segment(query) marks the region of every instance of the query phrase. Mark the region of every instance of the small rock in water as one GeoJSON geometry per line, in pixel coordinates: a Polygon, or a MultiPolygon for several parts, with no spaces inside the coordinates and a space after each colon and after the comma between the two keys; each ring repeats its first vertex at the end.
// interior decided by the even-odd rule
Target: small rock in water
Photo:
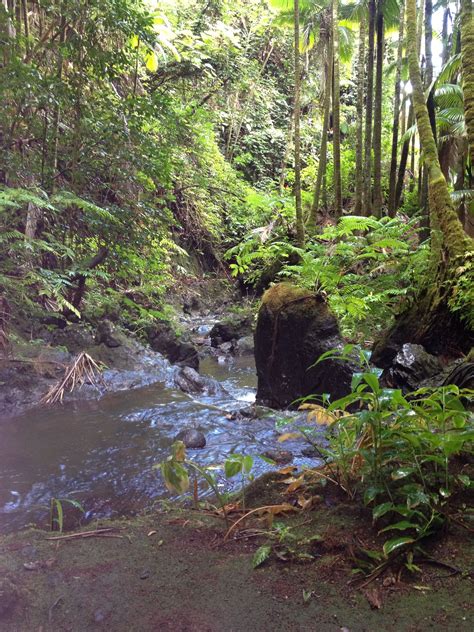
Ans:
{"type": "Polygon", "coordinates": [[[293,455],[290,451],[271,449],[264,452],[263,456],[272,460],[278,464],[283,464],[291,462],[293,459],[293,455]]]}
{"type": "Polygon", "coordinates": [[[190,429],[185,429],[181,431],[175,436],[175,442],[179,440],[184,442],[186,448],[193,449],[198,449],[206,447],[206,438],[202,432],[192,428],[190,429]]]}
{"type": "Polygon", "coordinates": [[[301,454],[306,457],[311,458],[317,455],[317,451],[315,447],[311,446],[307,446],[309,447],[306,447],[301,450],[301,454]]]}

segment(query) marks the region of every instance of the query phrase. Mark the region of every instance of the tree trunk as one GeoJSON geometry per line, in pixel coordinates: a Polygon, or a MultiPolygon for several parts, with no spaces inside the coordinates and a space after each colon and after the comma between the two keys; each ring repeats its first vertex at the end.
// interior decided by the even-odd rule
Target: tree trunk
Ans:
{"type": "MultiPolygon", "coordinates": [[[[391,159],[389,181],[389,199],[388,208],[390,217],[395,217],[397,208],[396,204],[397,182],[397,165],[398,141],[400,118],[401,84],[401,72],[403,53],[404,27],[404,7],[402,6],[400,12],[399,37],[398,42],[397,57],[396,76],[394,98],[394,110],[392,138],[391,159]]],[[[404,104],[404,113],[406,108],[404,104]]],[[[402,130],[402,135],[404,134],[404,130],[402,130]]],[[[405,158],[405,167],[406,165],[406,156],[405,158]]]]}
{"type": "Polygon", "coordinates": [[[449,5],[444,10],[443,16],[442,35],[442,65],[444,66],[447,62],[450,56],[451,48],[451,44],[450,37],[448,33],[448,28],[451,15],[449,5]]]}
{"type": "Polygon", "coordinates": [[[285,149],[280,166],[279,185],[279,189],[281,194],[283,194],[285,185],[287,163],[290,155],[290,151],[291,145],[293,139],[294,117],[294,113],[292,108],[288,125],[285,142],[285,149]]]}
{"type": "MultiPolygon", "coordinates": [[[[49,180],[49,192],[54,194],[56,187],[56,177],[58,158],[59,132],[60,119],[61,115],[61,110],[58,96],[54,109],[53,118],[52,147],[49,180]]],[[[66,26],[66,21],[64,17],[61,17],[61,24],[59,45],[57,53],[57,79],[58,87],[61,83],[63,74],[63,57],[61,47],[65,40],[66,26]]]]}
{"type": "Polygon", "coordinates": [[[363,130],[364,98],[365,68],[365,46],[367,26],[365,13],[361,17],[359,37],[359,45],[357,67],[357,112],[356,135],[356,169],[355,198],[354,211],[356,215],[361,215],[363,210],[363,130]]]}
{"type": "MultiPolygon", "coordinates": [[[[427,106],[433,135],[436,143],[436,119],[434,97],[433,91],[430,87],[433,80],[433,64],[432,47],[433,31],[432,27],[433,5],[432,0],[425,0],[424,30],[425,36],[425,66],[424,87],[425,91],[429,91],[427,101],[427,106]]],[[[428,183],[428,176],[427,169],[422,168],[421,183],[420,204],[422,211],[422,216],[420,236],[423,241],[429,237],[430,225],[429,206],[428,183]]]]}
{"type": "Polygon", "coordinates": [[[323,122],[320,156],[317,175],[309,221],[309,227],[313,230],[317,226],[318,216],[322,182],[326,175],[327,163],[327,142],[331,104],[332,81],[333,54],[331,29],[329,30],[327,44],[327,52],[326,69],[323,122]]]}
{"type": "Polygon", "coordinates": [[[422,344],[431,352],[454,356],[462,352],[468,352],[474,341],[474,324],[472,305],[468,303],[457,310],[451,309],[461,287],[465,288],[474,282],[472,270],[466,263],[474,248],[474,241],[465,234],[452,203],[446,181],[440,168],[436,143],[433,135],[421,77],[416,40],[416,0],[406,0],[407,44],[410,78],[412,86],[414,107],[428,178],[432,235],[432,270],[413,305],[397,319],[394,326],[384,338],[376,343],[372,357],[373,361],[383,367],[389,365],[400,346],[406,342],[422,344]],[[461,271],[459,265],[465,265],[461,271]]]}
{"type": "Polygon", "coordinates": [[[373,209],[375,217],[381,217],[383,200],[381,179],[382,175],[382,150],[381,146],[382,138],[382,107],[383,85],[384,36],[383,0],[379,0],[377,10],[376,22],[377,38],[376,80],[375,91],[374,116],[374,136],[373,140],[374,152],[374,204],[373,209]]]}
{"type": "Polygon", "coordinates": [[[461,43],[462,65],[462,77],[464,96],[464,103],[465,117],[469,147],[469,153],[471,168],[474,168],[474,26],[472,4],[472,0],[462,0],[461,9],[461,43]]]}
{"type": "Polygon", "coordinates": [[[294,0],[294,105],[294,134],[295,154],[294,159],[295,165],[295,185],[294,183],[295,195],[296,229],[296,242],[299,247],[304,247],[304,223],[302,210],[301,187],[301,158],[300,151],[301,147],[300,126],[300,118],[301,112],[300,103],[301,81],[300,55],[299,10],[299,0],[294,0]]]}
{"type": "Polygon", "coordinates": [[[363,211],[366,216],[371,215],[372,209],[371,175],[372,167],[372,136],[373,102],[373,85],[374,63],[375,21],[376,11],[375,0],[370,0],[369,5],[368,53],[367,56],[367,81],[366,104],[365,139],[364,162],[364,178],[363,201],[363,211]]]}
{"type": "Polygon", "coordinates": [[[333,53],[333,130],[333,151],[335,204],[334,211],[335,218],[339,218],[342,214],[342,195],[341,172],[341,152],[340,145],[341,141],[340,134],[340,72],[339,49],[339,27],[338,18],[339,0],[333,0],[332,9],[333,53]]]}

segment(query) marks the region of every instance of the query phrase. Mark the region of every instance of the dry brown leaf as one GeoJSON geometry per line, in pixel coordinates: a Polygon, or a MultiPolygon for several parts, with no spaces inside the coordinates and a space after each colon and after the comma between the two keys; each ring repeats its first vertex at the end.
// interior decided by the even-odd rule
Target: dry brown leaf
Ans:
{"type": "Polygon", "coordinates": [[[277,441],[281,443],[292,439],[296,439],[301,437],[301,433],[297,432],[288,432],[283,434],[278,437],[277,441]]]}
{"type": "Polygon", "coordinates": [[[298,496],[298,504],[303,510],[307,510],[318,504],[322,501],[322,497],[318,495],[311,496],[306,498],[303,493],[298,496]]]}
{"type": "Polygon", "coordinates": [[[304,476],[300,476],[300,477],[292,481],[289,485],[285,492],[286,494],[290,494],[299,488],[304,484],[304,476]]]}
{"type": "Polygon", "coordinates": [[[276,472],[279,474],[285,475],[290,474],[297,470],[298,469],[297,466],[291,465],[280,469],[276,472]]]}
{"type": "Polygon", "coordinates": [[[382,598],[380,590],[377,588],[373,588],[365,591],[365,595],[372,609],[380,609],[382,606],[382,598]]]}

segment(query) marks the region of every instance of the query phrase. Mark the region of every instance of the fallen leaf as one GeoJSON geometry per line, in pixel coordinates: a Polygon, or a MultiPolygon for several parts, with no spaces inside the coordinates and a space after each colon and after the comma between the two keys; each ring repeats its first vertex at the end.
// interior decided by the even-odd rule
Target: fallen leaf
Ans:
{"type": "Polygon", "coordinates": [[[288,487],[285,492],[286,494],[290,494],[296,490],[304,484],[304,476],[301,476],[290,483],[288,487]]]}
{"type": "Polygon", "coordinates": [[[413,588],[420,591],[427,591],[431,590],[431,587],[427,586],[417,585],[413,585],[413,588]]]}
{"type": "Polygon", "coordinates": [[[291,465],[292,466],[287,466],[278,470],[277,471],[278,474],[286,475],[292,473],[298,469],[297,466],[291,465]]]}
{"type": "Polygon", "coordinates": [[[302,493],[298,498],[298,504],[303,510],[307,510],[318,504],[322,501],[322,497],[318,495],[310,496],[309,498],[304,496],[302,493]]]}
{"type": "Polygon", "coordinates": [[[301,437],[301,433],[297,432],[288,432],[282,434],[278,437],[277,441],[281,443],[292,439],[296,439],[301,437]]]}
{"type": "Polygon", "coordinates": [[[380,609],[382,606],[382,600],[379,588],[374,588],[365,591],[365,595],[372,609],[380,609]]]}

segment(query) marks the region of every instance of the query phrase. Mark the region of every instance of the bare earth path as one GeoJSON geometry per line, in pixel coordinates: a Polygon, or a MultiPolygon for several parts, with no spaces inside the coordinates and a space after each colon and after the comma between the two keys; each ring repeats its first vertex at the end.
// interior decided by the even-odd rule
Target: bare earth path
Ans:
{"type": "MultiPolygon", "coordinates": [[[[429,587],[401,584],[388,591],[381,609],[372,609],[364,593],[348,589],[349,575],[323,572],[320,565],[271,562],[253,571],[250,561],[257,545],[251,541],[222,543],[223,523],[193,512],[171,512],[103,524],[123,528],[114,534],[122,537],[83,538],[54,542],[46,540],[51,534],[35,529],[0,538],[0,631],[5,632],[82,632],[86,630],[133,631],[213,632],[382,631],[454,630],[458,632],[474,630],[474,622],[471,602],[472,580],[458,576],[438,580],[429,587]],[[309,602],[304,604],[303,590],[313,591],[309,602]]],[[[94,523],[83,530],[97,528],[94,523]]]]}

